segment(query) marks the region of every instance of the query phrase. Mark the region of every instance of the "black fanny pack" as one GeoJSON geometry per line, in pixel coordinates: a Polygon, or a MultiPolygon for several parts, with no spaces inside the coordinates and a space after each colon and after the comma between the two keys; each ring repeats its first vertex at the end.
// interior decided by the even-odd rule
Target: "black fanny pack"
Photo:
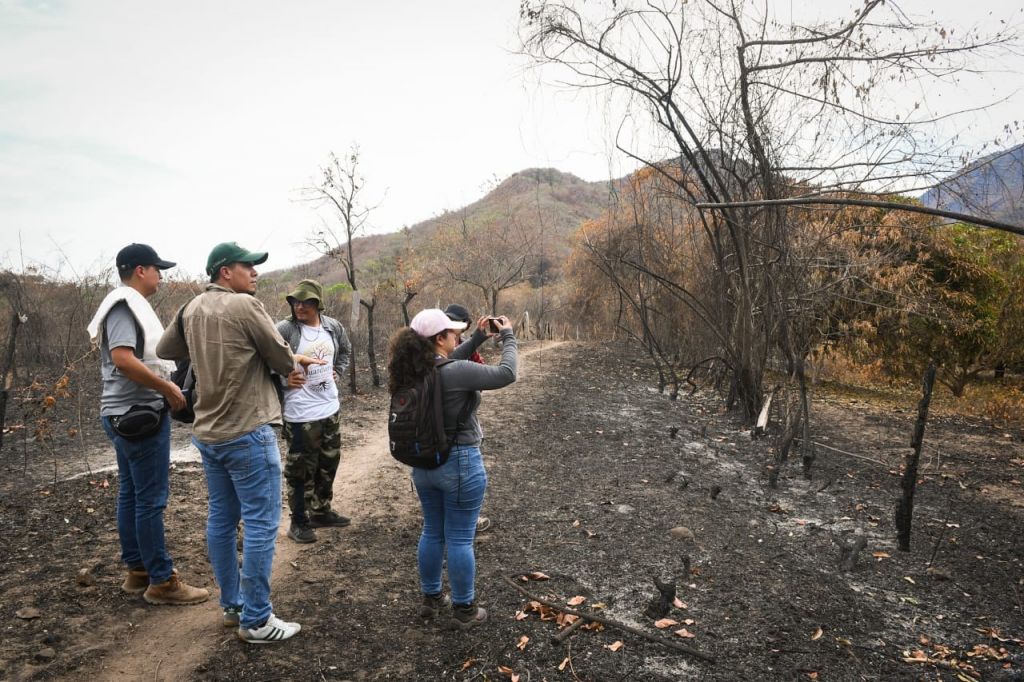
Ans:
{"type": "Polygon", "coordinates": [[[110,417],[110,423],[113,430],[120,436],[128,440],[137,441],[155,435],[159,430],[164,416],[165,408],[156,408],[146,405],[135,405],[122,415],[110,417]]]}

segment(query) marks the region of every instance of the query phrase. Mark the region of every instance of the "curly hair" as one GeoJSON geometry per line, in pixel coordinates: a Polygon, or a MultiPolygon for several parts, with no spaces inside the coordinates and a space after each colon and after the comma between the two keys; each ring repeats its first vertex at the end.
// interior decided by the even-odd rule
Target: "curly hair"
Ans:
{"type": "Polygon", "coordinates": [[[415,384],[419,379],[434,371],[436,350],[431,340],[422,337],[408,327],[403,327],[393,334],[389,342],[388,356],[388,386],[391,393],[415,384]]]}

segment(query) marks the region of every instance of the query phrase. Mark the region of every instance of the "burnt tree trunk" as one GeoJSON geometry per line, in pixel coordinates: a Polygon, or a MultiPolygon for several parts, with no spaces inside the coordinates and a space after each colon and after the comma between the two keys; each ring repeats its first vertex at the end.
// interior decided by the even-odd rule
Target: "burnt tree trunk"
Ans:
{"type": "Polygon", "coordinates": [[[936,366],[932,362],[924,373],[922,384],[922,397],[918,405],[918,414],[915,424],[911,442],[911,452],[907,455],[901,484],[902,494],[896,505],[895,512],[895,522],[897,531],[898,549],[909,552],[913,509],[913,500],[916,487],[918,467],[930,402],[936,374],[936,366]]]}
{"type": "Polygon", "coordinates": [[[368,338],[367,353],[373,384],[376,388],[381,386],[381,379],[377,364],[375,350],[375,337],[374,312],[376,301],[374,297],[374,301],[369,303],[364,300],[359,301],[367,309],[367,328],[368,338]]]}
{"type": "Polygon", "coordinates": [[[803,413],[799,401],[786,396],[786,417],[783,430],[780,435],[773,461],[769,466],[768,477],[770,488],[778,488],[778,479],[782,468],[786,462],[790,451],[800,429],[803,413]]]}
{"type": "Polygon", "coordinates": [[[806,380],[805,363],[805,358],[801,356],[797,362],[797,374],[799,382],[799,386],[802,420],[802,472],[805,480],[811,480],[811,472],[816,456],[810,432],[810,406],[806,380]]]}
{"type": "Polygon", "coordinates": [[[349,368],[348,367],[349,379],[349,386],[351,395],[355,395],[358,393],[357,386],[356,366],[357,350],[357,342],[353,328],[350,334],[350,341],[352,348],[350,355],[349,368]]]}
{"type": "Polygon", "coordinates": [[[417,294],[406,292],[403,300],[401,304],[401,309],[405,326],[409,326],[411,320],[408,307],[410,302],[415,298],[417,294]]]}
{"type": "Polygon", "coordinates": [[[5,427],[6,409],[15,356],[17,332],[22,322],[22,316],[15,310],[12,314],[8,341],[4,356],[3,370],[0,374],[0,449],[3,445],[3,432],[5,427]]]}

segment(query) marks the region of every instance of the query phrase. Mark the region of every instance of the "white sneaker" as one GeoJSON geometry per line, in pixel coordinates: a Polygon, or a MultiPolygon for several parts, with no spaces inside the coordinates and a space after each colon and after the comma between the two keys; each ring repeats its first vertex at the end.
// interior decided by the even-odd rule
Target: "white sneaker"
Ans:
{"type": "Polygon", "coordinates": [[[262,627],[251,629],[239,627],[238,632],[239,639],[252,644],[263,644],[279,642],[290,638],[300,631],[302,626],[298,623],[286,622],[271,614],[267,621],[262,627]]]}

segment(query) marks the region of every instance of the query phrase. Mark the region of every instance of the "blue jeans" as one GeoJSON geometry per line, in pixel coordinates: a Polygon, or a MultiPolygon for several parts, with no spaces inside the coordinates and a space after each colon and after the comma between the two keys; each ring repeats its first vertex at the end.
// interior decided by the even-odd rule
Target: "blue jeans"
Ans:
{"type": "Polygon", "coordinates": [[[445,464],[433,470],[413,468],[413,478],[423,512],[423,528],[418,547],[418,566],[422,593],[432,595],[442,592],[442,570],[446,549],[449,582],[453,604],[470,604],[474,599],[475,567],[474,542],[477,522],[487,486],[487,477],[478,446],[454,446],[445,464]]]}
{"type": "Polygon", "coordinates": [[[171,558],[166,550],[163,514],[167,504],[169,492],[170,438],[170,420],[165,412],[159,430],[155,435],[138,441],[126,440],[114,432],[109,417],[101,417],[104,430],[115,447],[119,476],[119,486],[117,504],[117,523],[121,548],[121,559],[130,568],[144,566],[153,585],[167,581],[172,574],[173,567],[171,558]]]}
{"type": "Polygon", "coordinates": [[[207,525],[208,554],[220,591],[221,608],[241,608],[240,627],[247,628],[259,627],[271,616],[270,581],[277,534],[281,516],[281,462],[275,433],[268,424],[242,436],[222,443],[206,444],[193,438],[193,442],[202,455],[208,490],[209,506],[207,525]],[[245,522],[242,567],[239,572],[236,544],[239,519],[245,522]]]}

